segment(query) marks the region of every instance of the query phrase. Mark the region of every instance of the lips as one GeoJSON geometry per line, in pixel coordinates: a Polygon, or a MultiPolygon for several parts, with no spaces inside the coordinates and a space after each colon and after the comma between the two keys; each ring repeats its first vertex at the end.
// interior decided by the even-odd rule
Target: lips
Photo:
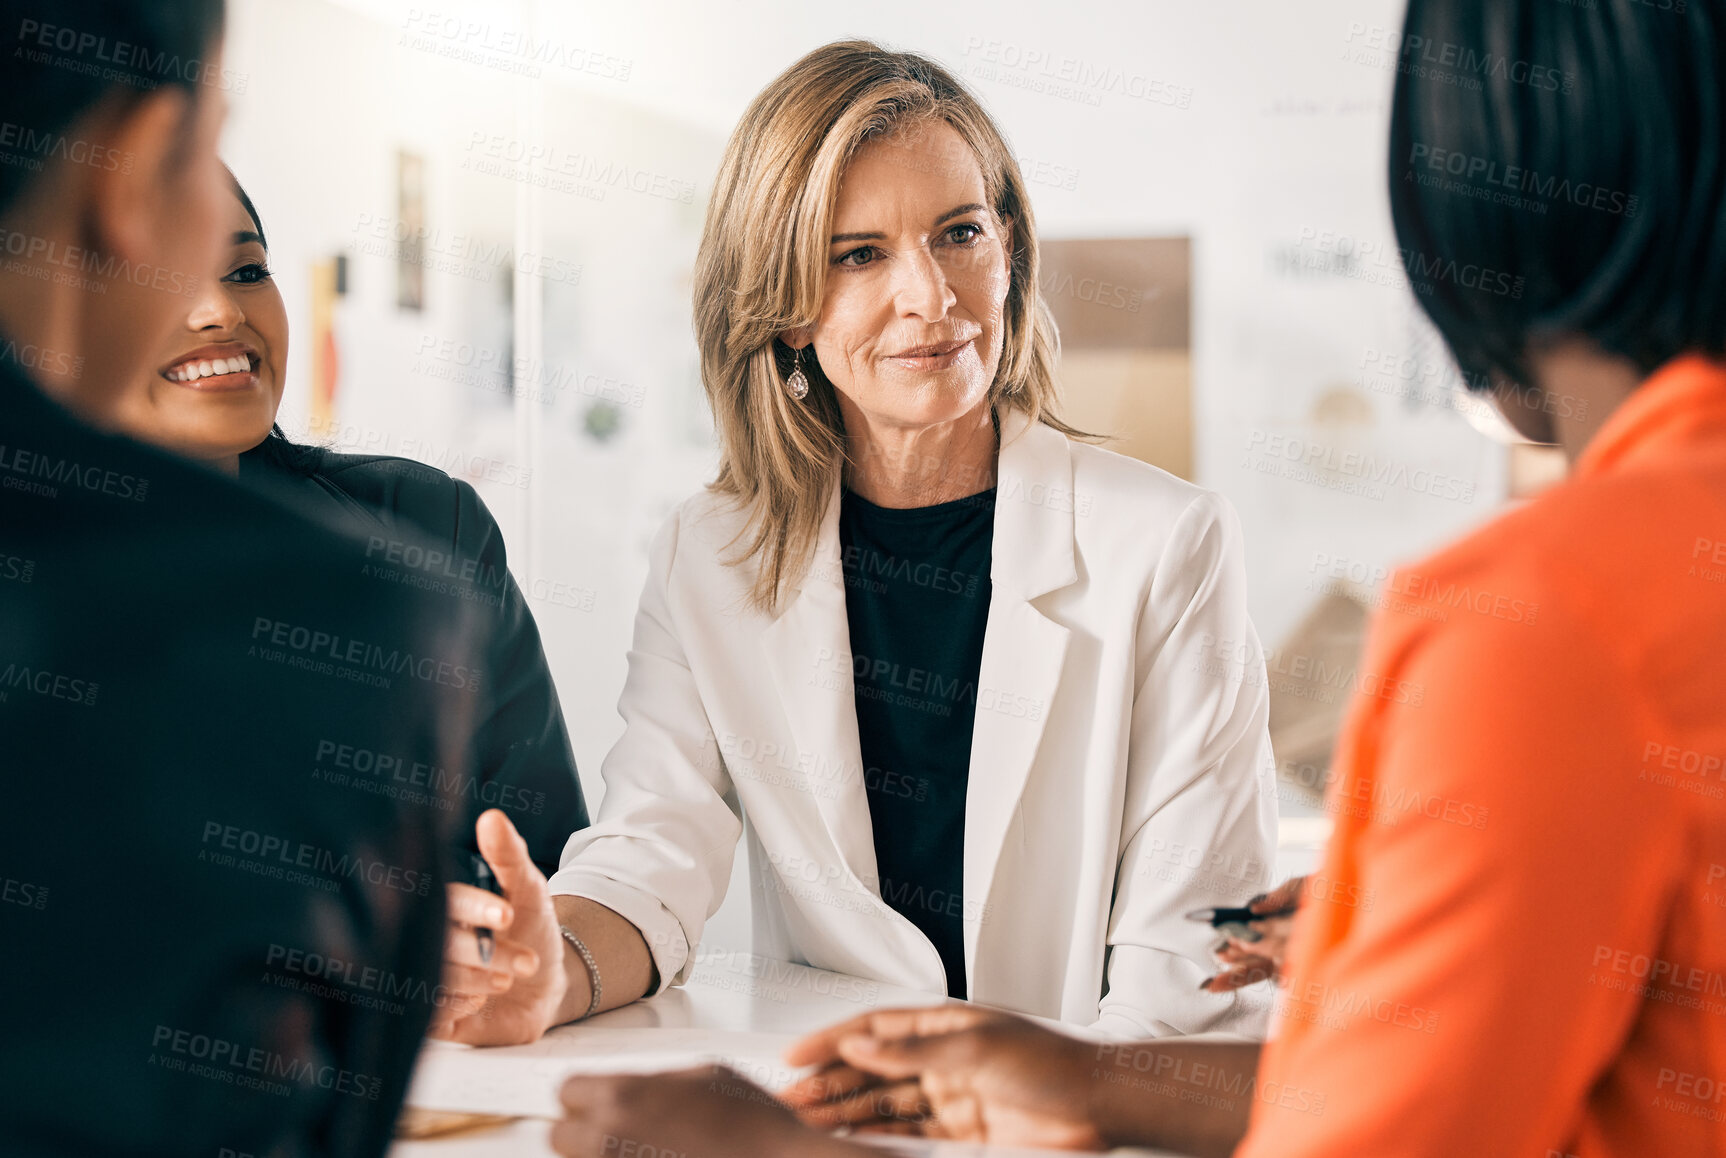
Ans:
{"type": "Polygon", "coordinates": [[[943,358],[959,351],[969,344],[972,339],[965,339],[927,345],[902,351],[890,356],[897,359],[916,360],[931,360],[943,358]]]}
{"type": "Polygon", "coordinates": [[[197,389],[236,388],[253,384],[261,361],[255,350],[232,343],[205,347],[186,354],[159,372],[162,377],[172,383],[197,389]]]}

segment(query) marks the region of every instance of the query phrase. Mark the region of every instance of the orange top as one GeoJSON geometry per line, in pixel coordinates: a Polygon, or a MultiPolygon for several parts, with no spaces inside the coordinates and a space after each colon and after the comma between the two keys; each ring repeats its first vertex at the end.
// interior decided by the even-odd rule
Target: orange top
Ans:
{"type": "Polygon", "coordinates": [[[1372,629],[1328,802],[1337,829],[1297,921],[1278,1036],[1265,1049],[1251,1129],[1236,1158],[1455,1156],[1646,1158],[1726,1156],[1726,366],[1686,357],[1657,372],[1606,421],[1566,482],[1392,581],[1388,604],[1372,629]]]}

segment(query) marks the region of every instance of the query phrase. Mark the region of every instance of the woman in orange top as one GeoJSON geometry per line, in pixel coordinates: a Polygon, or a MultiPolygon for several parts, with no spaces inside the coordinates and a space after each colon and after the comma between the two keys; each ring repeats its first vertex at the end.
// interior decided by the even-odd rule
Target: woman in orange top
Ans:
{"type": "MultiPolygon", "coordinates": [[[[1538,0],[1411,0],[1400,51],[1391,143],[1393,215],[1411,283],[1473,384],[1490,384],[1506,417],[1530,436],[1560,445],[1574,464],[1571,479],[1435,557],[1396,575],[1362,668],[1422,689],[1418,702],[1363,697],[1348,720],[1331,799],[1339,824],[1325,859],[1326,897],[1307,896],[1295,930],[1278,1034],[1264,1047],[1169,1040],[1126,1046],[1079,1042],[1003,1015],[963,1007],[869,1015],[803,1043],[791,1061],[843,1061],[891,1080],[919,1076],[935,1133],[1030,1145],[1140,1144],[1251,1158],[1444,1155],[1607,1158],[1726,1156],[1726,350],[1726,14],[1718,0],[1607,0],[1582,6],[1538,0]]],[[[682,1079],[573,1079],[563,1093],[571,1115],[553,1136],[568,1155],[609,1134],[717,1157],[715,1123],[746,1154],[849,1155],[850,1145],[800,1132],[785,1114],[682,1079]]],[[[826,1102],[806,1116],[828,1120],[858,1107],[826,1102]]]]}

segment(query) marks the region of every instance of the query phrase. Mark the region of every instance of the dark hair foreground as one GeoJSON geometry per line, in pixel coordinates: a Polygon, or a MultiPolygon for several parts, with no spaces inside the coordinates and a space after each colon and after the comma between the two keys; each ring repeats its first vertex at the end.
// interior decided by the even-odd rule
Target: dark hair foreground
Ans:
{"type": "Polygon", "coordinates": [[[1721,72],[1723,12],[1719,0],[1607,0],[1570,4],[1546,0],[1411,0],[1400,43],[1390,142],[1391,207],[1402,257],[1420,303],[1439,329],[1474,388],[1486,388],[1493,373],[1530,386],[1529,348],[1546,337],[1580,336],[1650,372],[1684,351],[1720,355],[1726,345],[1726,125],[1721,72]]]}
{"type": "MultiPolygon", "coordinates": [[[[195,91],[215,74],[209,55],[218,43],[224,20],[224,0],[0,0],[0,118],[14,126],[24,143],[23,158],[57,156],[65,130],[105,101],[126,102],[167,84],[195,91]]],[[[0,164],[0,212],[8,208],[39,170],[35,165],[0,164]]]]}

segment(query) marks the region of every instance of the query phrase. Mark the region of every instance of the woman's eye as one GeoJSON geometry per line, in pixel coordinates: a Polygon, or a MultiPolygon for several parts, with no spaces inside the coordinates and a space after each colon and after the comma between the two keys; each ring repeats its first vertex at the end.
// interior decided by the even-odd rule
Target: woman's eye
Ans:
{"type": "Polygon", "coordinates": [[[966,223],[955,226],[948,230],[947,236],[950,243],[964,245],[969,244],[983,236],[983,228],[975,223],[966,223]]]}
{"type": "Polygon", "coordinates": [[[876,252],[874,247],[865,246],[847,252],[837,259],[837,264],[855,266],[862,266],[870,263],[876,259],[876,252]]]}
{"type": "Polygon", "coordinates": [[[271,271],[265,266],[255,263],[250,263],[237,269],[228,275],[224,280],[241,284],[255,284],[269,279],[273,276],[271,271]]]}

